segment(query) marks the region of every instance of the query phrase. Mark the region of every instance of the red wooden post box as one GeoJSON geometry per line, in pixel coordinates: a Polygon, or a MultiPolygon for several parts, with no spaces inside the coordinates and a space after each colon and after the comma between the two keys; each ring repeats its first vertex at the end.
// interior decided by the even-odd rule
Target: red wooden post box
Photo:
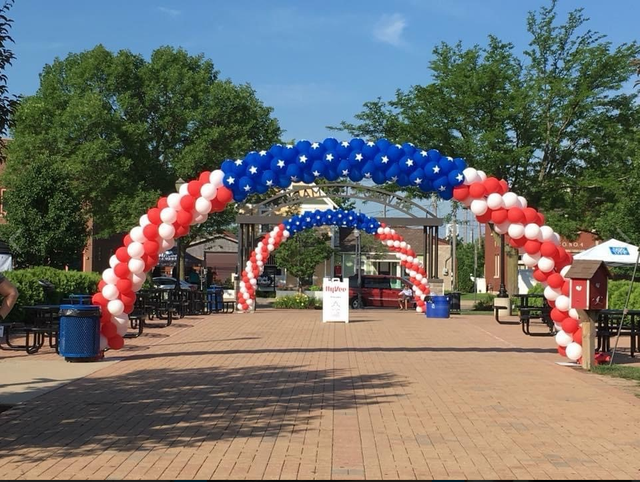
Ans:
{"type": "Polygon", "coordinates": [[[604,262],[597,260],[575,260],[565,277],[570,279],[570,302],[572,308],[586,310],[597,310],[606,309],[608,305],[607,282],[611,276],[604,262]]]}

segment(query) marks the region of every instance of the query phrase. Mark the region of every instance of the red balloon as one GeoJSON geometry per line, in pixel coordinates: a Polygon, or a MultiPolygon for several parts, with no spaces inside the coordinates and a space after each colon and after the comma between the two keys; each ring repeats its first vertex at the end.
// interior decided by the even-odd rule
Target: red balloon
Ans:
{"type": "Polygon", "coordinates": [[[491,215],[491,221],[495,224],[501,224],[507,221],[508,217],[508,211],[504,208],[499,208],[495,210],[494,209],[491,215]]]}
{"type": "Polygon", "coordinates": [[[566,348],[561,346],[557,346],[558,353],[562,356],[565,356],[566,358],[566,348]]]}
{"type": "Polygon", "coordinates": [[[134,304],[136,299],[136,294],[131,291],[127,291],[129,292],[121,292],[120,295],[120,300],[126,305],[130,305],[134,304]]]}
{"type": "Polygon", "coordinates": [[[562,275],[558,273],[553,273],[548,276],[547,281],[548,285],[552,288],[555,289],[560,289],[563,285],[565,280],[564,279],[562,275]]]}
{"type": "Polygon", "coordinates": [[[561,325],[564,332],[572,334],[576,332],[579,328],[579,321],[574,319],[570,317],[567,317],[562,320],[561,325]]]}
{"type": "Polygon", "coordinates": [[[241,304],[242,310],[246,311],[247,310],[248,310],[249,307],[248,304],[244,303],[241,304]]]}
{"type": "Polygon", "coordinates": [[[562,294],[566,296],[570,296],[570,284],[569,280],[566,280],[563,285],[561,289],[562,294]]]}
{"type": "Polygon", "coordinates": [[[158,235],[158,226],[154,224],[149,224],[145,226],[144,226],[142,230],[144,235],[146,239],[150,241],[154,241],[157,239],[158,235]]]}
{"type": "Polygon", "coordinates": [[[541,243],[539,241],[535,240],[529,240],[524,243],[524,248],[527,253],[531,255],[538,253],[540,250],[541,243]]]}
{"type": "Polygon", "coordinates": [[[550,258],[554,258],[558,252],[558,250],[557,246],[553,243],[549,241],[546,241],[542,243],[540,250],[541,255],[550,258]]]}
{"type": "Polygon", "coordinates": [[[509,191],[509,186],[507,181],[503,179],[502,178],[499,182],[501,187],[500,194],[504,194],[509,191]]]}
{"type": "Polygon", "coordinates": [[[553,321],[558,323],[562,323],[562,322],[567,316],[567,312],[562,311],[556,308],[553,308],[550,313],[550,316],[553,321]]]}
{"type": "Polygon", "coordinates": [[[107,339],[109,340],[108,341],[108,346],[112,349],[117,350],[121,349],[124,345],[124,341],[122,337],[117,334],[107,339]]]}
{"type": "Polygon", "coordinates": [[[126,247],[121,247],[116,250],[115,255],[118,260],[123,263],[125,263],[129,261],[130,257],[130,255],[129,255],[126,247]]]}
{"type": "Polygon", "coordinates": [[[210,181],[210,171],[203,171],[199,176],[198,180],[203,184],[209,183],[210,181]]]}
{"type": "Polygon", "coordinates": [[[125,304],[124,309],[124,313],[129,314],[134,310],[134,304],[125,304]]]}
{"type": "Polygon", "coordinates": [[[486,223],[491,221],[492,211],[491,209],[487,209],[487,210],[484,214],[476,216],[477,221],[481,223],[486,223]]]}
{"type": "Polygon", "coordinates": [[[545,223],[545,216],[541,213],[538,212],[537,216],[537,220],[534,222],[540,226],[543,226],[545,223]]]}
{"type": "Polygon", "coordinates": [[[193,210],[195,206],[195,199],[193,196],[189,195],[184,195],[180,200],[180,204],[183,210],[188,212],[193,211],[193,210]]]}
{"type": "Polygon", "coordinates": [[[149,255],[144,254],[143,259],[145,262],[145,266],[144,271],[147,272],[151,270],[157,264],[158,260],[157,258],[149,255]]]}
{"type": "Polygon", "coordinates": [[[210,201],[212,206],[211,212],[220,212],[224,210],[225,206],[226,205],[216,198],[215,198],[210,201]]]}
{"type": "Polygon", "coordinates": [[[130,271],[127,264],[125,263],[119,263],[113,268],[114,272],[118,278],[122,278],[120,279],[126,278],[130,275],[130,271]]]}
{"type": "Polygon", "coordinates": [[[510,237],[510,241],[509,241],[512,246],[517,248],[524,247],[525,243],[529,240],[524,236],[521,237],[516,239],[510,237]]]}
{"type": "Polygon", "coordinates": [[[469,192],[470,196],[476,199],[483,198],[486,194],[486,189],[483,183],[479,182],[478,182],[471,184],[469,187],[469,192]]]}
{"type": "Polygon", "coordinates": [[[157,208],[160,210],[164,209],[164,208],[168,207],[167,197],[162,197],[158,200],[157,204],[157,208]]]}
{"type": "Polygon", "coordinates": [[[150,222],[155,225],[160,225],[162,222],[160,215],[161,209],[160,209],[156,207],[149,209],[147,213],[147,216],[150,222]]]}
{"type": "Polygon", "coordinates": [[[579,327],[573,334],[573,338],[574,342],[575,342],[582,346],[582,328],[579,327]]]}
{"type": "Polygon", "coordinates": [[[551,300],[547,300],[547,304],[552,308],[555,308],[556,306],[555,301],[551,300]]]}
{"type": "Polygon", "coordinates": [[[188,225],[186,226],[178,224],[179,225],[174,224],[175,228],[175,237],[177,238],[182,237],[189,233],[190,229],[188,225]]]}
{"type": "Polygon", "coordinates": [[[193,219],[193,215],[192,213],[187,211],[182,210],[177,212],[177,220],[175,224],[174,222],[174,227],[176,223],[183,226],[189,226],[193,219]]]}
{"type": "Polygon", "coordinates": [[[548,274],[544,272],[537,268],[535,268],[533,272],[533,278],[540,282],[544,282],[548,280],[548,274]]]}
{"type": "Polygon", "coordinates": [[[92,304],[96,305],[105,306],[107,305],[108,301],[102,294],[103,293],[95,293],[92,298],[92,304]]]}
{"type": "Polygon", "coordinates": [[[119,279],[116,284],[117,290],[121,293],[131,291],[132,287],[132,281],[128,279],[119,279]]]}
{"type": "Polygon", "coordinates": [[[525,221],[525,217],[524,213],[522,209],[518,207],[513,207],[509,209],[508,210],[508,220],[512,223],[524,223],[525,221]]]}
{"type": "Polygon", "coordinates": [[[107,284],[106,281],[105,281],[101,279],[98,284],[97,287],[98,291],[100,291],[100,293],[106,284],[107,284]]]}
{"type": "Polygon", "coordinates": [[[129,234],[126,234],[123,238],[123,242],[124,246],[129,246],[130,243],[131,245],[132,240],[129,234]]]}
{"type": "Polygon", "coordinates": [[[487,194],[495,193],[500,191],[501,187],[500,183],[498,179],[494,177],[488,177],[483,183],[484,186],[487,194]]]}
{"type": "Polygon", "coordinates": [[[157,241],[147,240],[143,245],[144,250],[146,255],[155,255],[158,253],[159,249],[159,244],[157,241]]]}
{"type": "Polygon", "coordinates": [[[538,212],[533,208],[529,207],[523,209],[523,212],[525,217],[526,223],[534,223],[538,220],[537,216],[538,212]]]}
{"type": "Polygon", "coordinates": [[[106,310],[102,310],[101,313],[100,320],[101,324],[104,323],[110,322],[111,318],[111,314],[106,310]]]}
{"type": "Polygon", "coordinates": [[[456,200],[461,201],[465,200],[469,195],[469,188],[468,186],[463,184],[464,185],[460,185],[453,188],[453,196],[456,200]]]}
{"type": "Polygon", "coordinates": [[[114,337],[112,336],[117,335],[117,328],[113,322],[109,321],[110,322],[103,323],[101,326],[101,333],[107,338],[114,337]]]}
{"type": "Polygon", "coordinates": [[[556,263],[556,264],[566,259],[567,253],[565,248],[561,246],[557,246],[557,253],[555,257],[553,258],[556,263]]]}
{"type": "Polygon", "coordinates": [[[195,181],[190,181],[187,186],[189,194],[194,197],[198,197],[200,195],[200,191],[203,184],[199,181],[197,181],[193,180],[195,181]]]}

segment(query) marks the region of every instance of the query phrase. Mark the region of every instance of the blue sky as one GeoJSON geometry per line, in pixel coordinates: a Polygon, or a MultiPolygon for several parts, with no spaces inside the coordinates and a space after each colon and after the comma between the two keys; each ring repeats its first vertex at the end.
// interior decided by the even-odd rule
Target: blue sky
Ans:
{"type": "MultiPolygon", "coordinates": [[[[352,119],[366,101],[381,97],[387,100],[393,97],[396,90],[429,82],[428,63],[433,47],[442,41],[454,43],[459,40],[469,47],[476,43],[485,44],[489,33],[515,44],[518,53],[525,49],[529,40],[525,25],[526,13],[550,2],[539,0],[402,0],[388,1],[334,0],[312,1],[132,0],[89,1],[73,0],[18,0],[9,15],[15,20],[11,33],[16,43],[12,48],[17,57],[9,71],[9,87],[12,92],[29,95],[37,90],[42,67],[57,57],[89,49],[102,42],[109,50],[129,49],[146,57],[160,45],[181,46],[193,54],[202,53],[213,61],[222,76],[238,83],[250,83],[264,103],[274,108],[274,114],[286,131],[285,138],[320,140],[330,135],[339,138],[348,136],[326,130],[325,126],[352,119]]],[[[589,27],[607,35],[615,45],[637,39],[638,0],[560,0],[558,12],[563,20],[568,11],[582,6],[590,20],[589,27]]]]}

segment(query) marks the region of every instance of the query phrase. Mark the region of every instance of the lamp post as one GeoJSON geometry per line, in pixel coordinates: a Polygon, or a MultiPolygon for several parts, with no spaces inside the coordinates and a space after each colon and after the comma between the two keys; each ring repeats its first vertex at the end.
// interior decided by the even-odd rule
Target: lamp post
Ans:
{"type": "MultiPolygon", "coordinates": [[[[181,239],[177,237],[176,242],[176,251],[177,255],[176,260],[176,280],[175,289],[176,291],[180,289],[180,280],[182,279],[181,260],[182,256],[181,255],[181,239]]],[[[181,177],[175,183],[176,192],[180,193],[180,187],[186,183],[181,177]]]]}
{"type": "Polygon", "coordinates": [[[358,302],[358,309],[363,307],[362,303],[361,294],[362,285],[361,270],[361,255],[360,232],[356,227],[354,230],[354,235],[356,239],[356,251],[355,256],[356,260],[357,284],[358,288],[357,292],[358,302]]]}
{"type": "Polygon", "coordinates": [[[505,268],[506,264],[505,259],[505,238],[503,233],[500,237],[500,284],[499,291],[497,295],[498,298],[508,298],[508,293],[505,286],[505,268]]]}

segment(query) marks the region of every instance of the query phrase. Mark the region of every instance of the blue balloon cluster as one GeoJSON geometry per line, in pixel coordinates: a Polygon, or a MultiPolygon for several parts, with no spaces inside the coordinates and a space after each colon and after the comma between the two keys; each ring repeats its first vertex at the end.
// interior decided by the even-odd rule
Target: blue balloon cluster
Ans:
{"type": "Polygon", "coordinates": [[[233,191],[234,201],[241,202],[254,193],[266,193],[271,187],[286,188],[294,182],[312,183],[320,177],[330,181],[346,179],[356,183],[369,178],[376,184],[395,182],[401,187],[415,186],[426,192],[437,192],[445,201],[453,197],[453,188],[464,181],[462,172],[467,166],[463,159],[443,156],[435,149],[423,150],[410,143],[394,144],[385,139],[367,142],[358,138],[340,142],[333,138],[327,138],[321,143],[302,140],[293,145],[274,144],[269,150],[251,151],[242,159],[223,161],[221,168],[225,175],[223,179],[224,185],[233,191]]]}
{"type": "Polygon", "coordinates": [[[380,226],[380,223],[375,219],[359,212],[348,210],[336,209],[338,210],[321,210],[307,211],[301,214],[292,216],[290,219],[283,222],[285,229],[289,231],[292,235],[296,233],[316,226],[335,225],[341,227],[357,228],[370,234],[375,234],[380,226]]]}

